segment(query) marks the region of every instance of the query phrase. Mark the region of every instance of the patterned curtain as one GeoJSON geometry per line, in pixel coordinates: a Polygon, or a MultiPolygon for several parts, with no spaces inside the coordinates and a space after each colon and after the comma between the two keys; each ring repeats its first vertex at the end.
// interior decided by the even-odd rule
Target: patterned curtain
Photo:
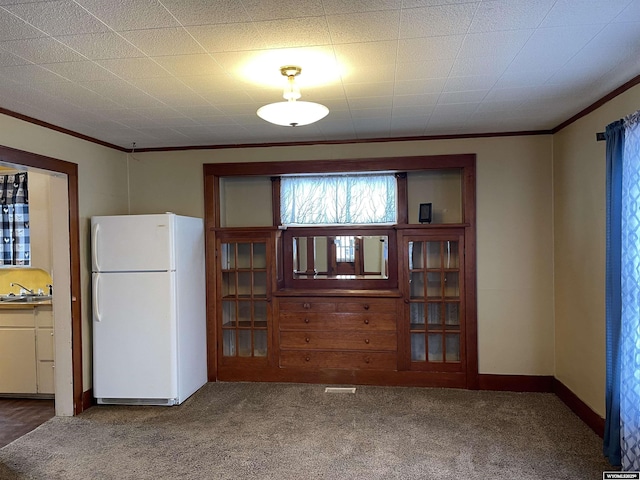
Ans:
{"type": "Polygon", "coordinates": [[[607,231],[606,302],[607,365],[604,452],[612,465],[621,465],[624,471],[640,471],[640,111],[608,126],[605,135],[607,142],[607,231]]]}
{"type": "Polygon", "coordinates": [[[30,245],[29,222],[28,191],[28,177],[26,172],[0,176],[0,199],[2,230],[2,251],[0,257],[0,265],[30,265],[30,245]]]}
{"type": "Polygon", "coordinates": [[[621,245],[622,259],[621,294],[622,300],[620,346],[620,407],[621,463],[624,471],[640,471],[640,111],[624,119],[625,133],[623,156],[621,245]]]}
{"type": "Polygon", "coordinates": [[[281,220],[284,225],[355,224],[397,223],[396,201],[397,193],[397,183],[394,174],[377,174],[373,175],[339,175],[317,176],[286,176],[281,178],[281,220]]]}

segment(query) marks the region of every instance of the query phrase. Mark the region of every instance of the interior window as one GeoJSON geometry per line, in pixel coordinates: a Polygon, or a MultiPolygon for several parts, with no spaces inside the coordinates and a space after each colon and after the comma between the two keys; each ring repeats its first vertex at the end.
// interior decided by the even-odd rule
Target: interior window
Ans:
{"type": "Polygon", "coordinates": [[[394,174],[349,174],[339,175],[328,175],[282,176],[281,181],[281,221],[283,225],[335,225],[390,224],[397,223],[397,182],[394,174]]]}

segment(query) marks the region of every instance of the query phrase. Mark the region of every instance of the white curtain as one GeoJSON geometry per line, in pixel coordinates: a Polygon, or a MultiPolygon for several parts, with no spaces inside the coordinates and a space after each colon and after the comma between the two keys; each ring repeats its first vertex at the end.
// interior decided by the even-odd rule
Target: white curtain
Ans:
{"type": "Polygon", "coordinates": [[[369,175],[288,176],[281,177],[281,221],[285,225],[381,224],[397,222],[397,182],[394,174],[373,174],[369,175]]]}
{"type": "Polygon", "coordinates": [[[625,131],[624,135],[622,182],[622,245],[621,286],[622,308],[620,338],[620,424],[621,460],[623,471],[640,471],[640,111],[624,119],[625,131]]]}

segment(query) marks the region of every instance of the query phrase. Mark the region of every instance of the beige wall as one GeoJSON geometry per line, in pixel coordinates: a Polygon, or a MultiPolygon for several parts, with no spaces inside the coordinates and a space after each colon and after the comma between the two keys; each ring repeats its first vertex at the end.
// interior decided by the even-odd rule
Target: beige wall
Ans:
{"type": "Polygon", "coordinates": [[[31,267],[40,268],[50,273],[51,269],[51,212],[50,189],[49,182],[50,176],[43,173],[30,171],[28,175],[29,199],[30,232],[31,256],[31,267]]]}
{"type": "Polygon", "coordinates": [[[606,217],[606,183],[605,142],[596,142],[595,134],[604,130],[607,124],[640,109],[640,86],[636,86],[561,131],[554,136],[554,195],[555,261],[556,377],[601,416],[605,414],[605,251],[606,217]]]}
{"type": "MultiPolygon", "coordinates": [[[[90,270],[89,227],[90,217],[94,215],[128,213],[128,200],[126,155],[113,149],[107,148],[0,114],[0,145],[40,154],[78,164],[79,199],[82,301],[83,359],[83,381],[85,390],[91,386],[91,308],[90,286],[91,274],[90,270]]],[[[55,321],[66,321],[70,323],[70,319],[57,319],[55,321]]]]}
{"type": "Polygon", "coordinates": [[[553,375],[554,369],[552,194],[552,140],[550,136],[529,136],[441,141],[393,142],[388,143],[202,150],[153,153],[136,153],[130,161],[131,213],[144,213],[169,210],[181,214],[203,216],[203,163],[335,159],[470,153],[477,153],[478,284],[479,369],[481,373],[539,375],[553,375]]]}

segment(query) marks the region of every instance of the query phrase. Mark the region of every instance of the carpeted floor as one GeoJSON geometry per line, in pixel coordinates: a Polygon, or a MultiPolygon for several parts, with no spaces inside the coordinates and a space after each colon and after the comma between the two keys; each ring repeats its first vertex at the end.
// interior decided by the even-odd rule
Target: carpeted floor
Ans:
{"type": "Polygon", "coordinates": [[[602,471],[610,468],[601,455],[601,440],[552,394],[531,394],[443,389],[375,387],[358,387],[356,394],[326,393],[321,385],[234,383],[208,384],[179,407],[149,407],[97,406],[74,418],[57,417],[0,450],[0,479],[84,480],[91,479],[205,479],[254,480],[321,479],[536,480],[586,480],[602,478],[602,471]]]}

